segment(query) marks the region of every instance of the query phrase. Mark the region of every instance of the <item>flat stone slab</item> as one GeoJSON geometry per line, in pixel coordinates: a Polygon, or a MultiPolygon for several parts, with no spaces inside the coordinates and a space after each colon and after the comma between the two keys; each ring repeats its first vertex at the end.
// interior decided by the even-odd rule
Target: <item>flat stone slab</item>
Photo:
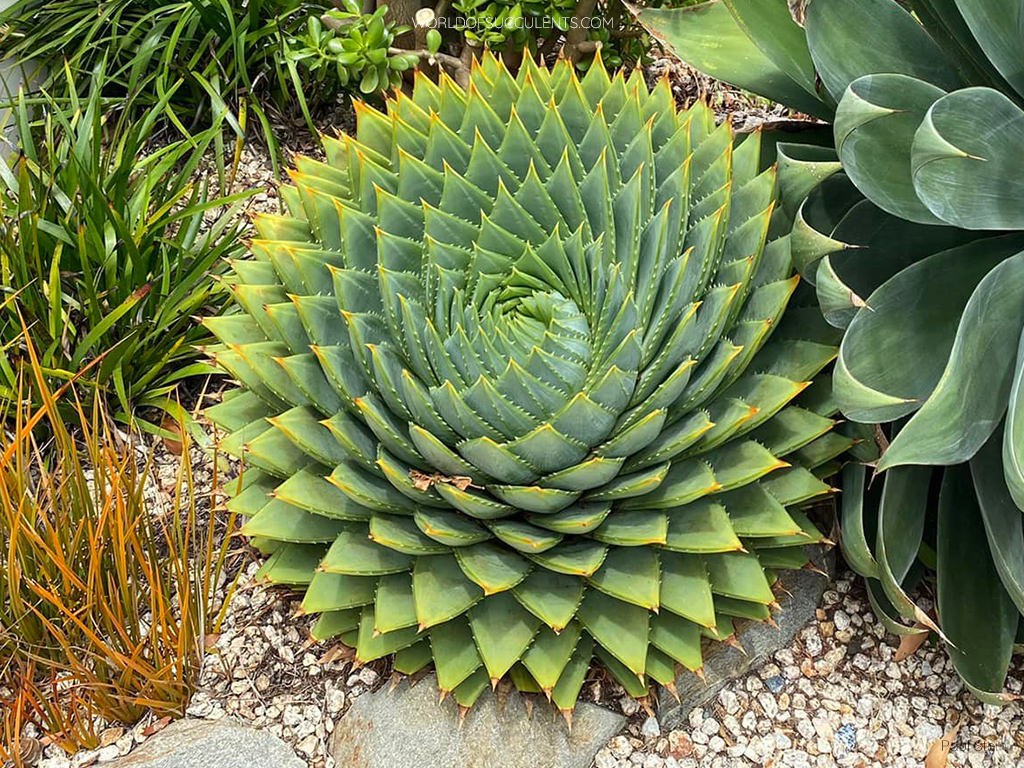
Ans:
{"type": "Polygon", "coordinates": [[[450,698],[439,704],[435,677],[429,676],[411,686],[405,679],[392,692],[385,689],[359,696],[333,730],[332,753],[339,768],[589,768],[597,751],[623,728],[624,716],[585,702],[575,708],[571,733],[557,710],[540,701],[528,717],[522,696],[510,694],[500,708],[494,694],[485,691],[460,725],[457,705],[450,698]]]}
{"type": "Polygon", "coordinates": [[[288,745],[267,731],[254,729],[227,719],[217,721],[195,720],[179,720],[169,725],[126,756],[109,764],[113,768],[220,768],[307,768],[306,762],[298,757],[288,745]]]}
{"type": "MultiPolygon", "coordinates": [[[[748,622],[741,626],[735,637],[746,653],[723,643],[709,643],[704,650],[704,681],[686,669],[676,678],[675,684],[680,697],[678,701],[666,689],[660,689],[656,713],[663,728],[672,729],[686,718],[691,710],[704,704],[713,698],[732,680],[764,665],[777,651],[790,645],[797,632],[814,618],[824,592],[831,580],[828,575],[808,570],[782,572],[780,578],[784,591],[779,601],[782,609],[772,614],[779,627],[759,622],[748,622]]],[[[812,549],[814,565],[826,574],[833,574],[836,552],[816,547],[812,549]]]]}

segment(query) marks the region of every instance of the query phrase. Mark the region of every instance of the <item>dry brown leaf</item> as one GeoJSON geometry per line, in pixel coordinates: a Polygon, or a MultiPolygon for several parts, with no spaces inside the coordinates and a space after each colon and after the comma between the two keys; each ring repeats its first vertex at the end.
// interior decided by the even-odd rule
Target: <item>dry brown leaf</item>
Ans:
{"type": "Polygon", "coordinates": [[[169,716],[165,716],[155,721],[144,728],[142,734],[147,738],[157,733],[162,730],[171,722],[172,718],[169,716]]]}
{"type": "Polygon", "coordinates": [[[206,633],[204,640],[204,645],[206,650],[210,650],[214,648],[221,637],[221,633],[206,633]]]}
{"type": "Polygon", "coordinates": [[[918,623],[914,626],[923,631],[902,636],[894,658],[895,662],[901,662],[914,655],[923,645],[927,640],[930,633],[924,625],[918,623]]]}
{"type": "Polygon", "coordinates": [[[949,753],[955,741],[961,724],[957,724],[939,739],[933,742],[930,746],[925,759],[925,768],[946,768],[949,753]]]}
{"type": "Polygon", "coordinates": [[[412,469],[409,474],[415,488],[421,491],[426,491],[434,485],[441,484],[446,484],[455,487],[460,491],[464,491],[469,488],[480,488],[480,486],[475,485],[470,477],[462,476],[449,476],[438,473],[428,474],[412,469]]]}
{"type": "Polygon", "coordinates": [[[410,476],[416,489],[420,491],[427,491],[432,486],[433,482],[432,476],[415,470],[410,470],[410,476]]]}
{"type": "Polygon", "coordinates": [[[181,456],[183,452],[183,444],[180,438],[181,434],[180,424],[168,414],[164,414],[160,428],[177,437],[163,436],[163,443],[168,452],[176,456],[181,456]]]}
{"type": "Polygon", "coordinates": [[[340,661],[351,659],[354,654],[354,649],[340,644],[336,644],[327,650],[319,660],[318,664],[324,665],[340,661]]]}

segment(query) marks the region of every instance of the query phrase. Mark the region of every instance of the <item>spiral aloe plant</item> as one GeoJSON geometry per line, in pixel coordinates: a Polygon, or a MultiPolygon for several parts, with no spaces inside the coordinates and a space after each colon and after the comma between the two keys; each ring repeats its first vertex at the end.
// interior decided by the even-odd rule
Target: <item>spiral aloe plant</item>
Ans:
{"type": "Polygon", "coordinates": [[[222,446],[247,462],[232,508],[249,517],[245,530],[269,557],[262,571],[269,580],[305,589],[304,611],[319,614],[315,637],[340,636],[362,662],[393,654],[395,669],[409,674],[434,663],[440,688],[465,706],[506,675],[522,691],[543,692],[570,715],[593,656],[633,695],[644,696],[652,680],[672,685],[676,665],[701,670],[701,638],[728,639],[735,619],[771,620],[776,570],[806,565],[805,545],[824,538],[798,508],[831,492],[820,477],[851,441],[833,430],[827,388],[807,386],[837,351],[816,309],[791,302],[797,283],[784,239],[768,242],[776,182],[774,169],[760,171],[760,135],[740,141],[701,104],[678,113],[667,81],[649,91],[640,74],[612,79],[595,65],[581,81],[567,63],[546,71],[527,61],[515,77],[488,54],[475,66],[468,89],[418,76],[412,96],[397,93],[384,113],[358,104],[356,135],[326,139],[327,162],[298,157],[292,185],[281,190],[290,215],[259,217],[251,259],[235,263],[233,291],[242,312],[208,321],[222,343],[214,357],[241,385],[208,414],[231,434],[222,446]]]}

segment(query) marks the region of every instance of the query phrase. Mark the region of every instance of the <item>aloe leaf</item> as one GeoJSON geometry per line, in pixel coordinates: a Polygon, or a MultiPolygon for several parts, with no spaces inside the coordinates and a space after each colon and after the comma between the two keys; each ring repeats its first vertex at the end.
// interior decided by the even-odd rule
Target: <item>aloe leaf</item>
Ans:
{"type": "Polygon", "coordinates": [[[575,615],[583,597],[585,587],[582,578],[561,574],[543,569],[537,569],[513,589],[513,593],[520,602],[553,630],[560,631],[567,626],[575,615]]]}
{"type": "Polygon", "coordinates": [[[531,645],[522,658],[523,663],[543,690],[549,691],[555,686],[581,640],[581,626],[574,622],[561,631],[557,633],[546,627],[542,627],[533,640],[531,645]]]}
{"type": "Polygon", "coordinates": [[[538,619],[528,611],[507,591],[484,598],[472,608],[469,615],[471,629],[479,652],[492,683],[496,683],[522,656],[531,643],[540,623],[538,619]]]}
{"type": "Polygon", "coordinates": [[[648,641],[648,610],[616,599],[597,590],[589,589],[579,609],[579,619],[590,635],[611,655],[639,677],[644,674],[648,641]]]}
{"type": "Polygon", "coordinates": [[[551,697],[554,704],[563,712],[571,711],[575,704],[586,678],[586,672],[589,666],[593,654],[594,642],[590,636],[584,635],[580,640],[552,691],[551,697]]]}
{"type": "Polygon", "coordinates": [[[658,556],[651,548],[623,547],[613,547],[608,552],[601,567],[589,579],[589,583],[594,587],[616,598],[654,611],[658,610],[661,576],[661,570],[658,556]]]}
{"type": "Polygon", "coordinates": [[[415,602],[416,614],[421,630],[450,620],[462,614],[483,597],[483,591],[467,578],[452,555],[435,555],[417,558],[413,570],[412,589],[415,602]]]}
{"type": "Polygon", "coordinates": [[[430,644],[438,679],[438,686],[442,692],[451,692],[481,666],[482,662],[477,650],[469,624],[464,617],[459,617],[433,628],[429,634],[430,644]]]}

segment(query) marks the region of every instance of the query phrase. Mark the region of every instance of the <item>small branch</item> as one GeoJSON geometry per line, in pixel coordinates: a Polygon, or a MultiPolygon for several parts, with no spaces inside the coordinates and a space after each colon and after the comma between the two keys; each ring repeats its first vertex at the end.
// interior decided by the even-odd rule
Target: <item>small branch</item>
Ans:
{"type": "Polygon", "coordinates": [[[435,18],[440,18],[446,14],[449,2],[449,0],[438,0],[438,1],[434,8],[434,12],[435,18]]]}
{"type": "Polygon", "coordinates": [[[388,55],[416,55],[423,61],[435,61],[451,70],[453,78],[459,84],[465,86],[469,81],[470,69],[460,58],[439,52],[434,54],[425,49],[410,50],[398,48],[389,48],[388,55]]]}
{"type": "Polygon", "coordinates": [[[323,26],[334,31],[338,31],[346,27],[353,25],[357,21],[354,19],[339,19],[324,13],[320,18],[321,22],[323,26]]]}
{"type": "Polygon", "coordinates": [[[573,61],[577,61],[581,55],[587,52],[580,47],[585,41],[588,31],[581,22],[582,18],[587,18],[593,15],[597,0],[579,0],[573,12],[573,18],[575,22],[565,36],[565,43],[562,50],[562,55],[573,61]]]}
{"type": "Polygon", "coordinates": [[[472,69],[472,65],[476,55],[475,49],[478,44],[466,38],[460,53],[461,69],[455,73],[455,81],[461,86],[465,88],[469,86],[472,69]]]}

